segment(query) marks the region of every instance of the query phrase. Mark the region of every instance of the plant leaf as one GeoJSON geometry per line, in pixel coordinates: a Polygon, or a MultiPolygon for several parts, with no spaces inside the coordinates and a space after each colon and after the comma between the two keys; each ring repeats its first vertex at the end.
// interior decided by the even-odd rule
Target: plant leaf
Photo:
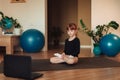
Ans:
{"type": "Polygon", "coordinates": [[[117,23],[118,22],[112,21],[107,25],[115,29],[117,29],[119,26],[119,24],[117,23]]]}
{"type": "Polygon", "coordinates": [[[82,27],[82,28],[86,28],[86,25],[84,24],[82,19],[80,19],[80,23],[82,27]]]}
{"type": "Polygon", "coordinates": [[[2,17],[3,19],[4,17],[4,16],[3,12],[0,11],[0,13],[2,17]]]}

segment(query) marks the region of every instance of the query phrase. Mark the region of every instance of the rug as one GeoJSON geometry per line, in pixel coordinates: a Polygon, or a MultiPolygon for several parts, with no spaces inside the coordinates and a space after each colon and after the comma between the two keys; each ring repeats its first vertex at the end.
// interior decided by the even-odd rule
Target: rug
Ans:
{"type": "Polygon", "coordinates": [[[49,59],[33,60],[32,70],[35,71],[48,71],[59,70],[63,70],[78,69],[84,69],[99,68],[107,68],[116,67],[120,67],[120,63],[103,57],[90,57],[88,58],[79,58],[79,60],[77,64],[72,65],[64,64],[66,63],[60,64],[51,64],[49,61],[49,59]]]}
{"type": "MultiPolygon", "coordinates": [[[[72,65],[64,64],[66,63],[60,64],[51,64],[49,60],[50,59],[42,59],[32,60],[32,71],[51,71],[64,70],[79,69],[85,69],[100,68],[109,68],[116,67],[120,67],[120,63],[103,57],[87,57],[85,58],[79,58],[79,60],[77,64],[72,65]]],[[[1,63],[0,66],[0,73],[4,72],[3,71],[3,63],[1,63]]]]}

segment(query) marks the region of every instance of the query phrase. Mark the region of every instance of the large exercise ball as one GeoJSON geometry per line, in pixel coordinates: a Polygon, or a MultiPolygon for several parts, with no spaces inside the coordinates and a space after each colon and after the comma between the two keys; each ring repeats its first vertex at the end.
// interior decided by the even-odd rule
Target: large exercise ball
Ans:
{"type": "Polygon", "coordinates": [[[103,36],[100,41],[100,48],[103,54],[104,54],[110,57],[116,56],[120,51],[120,39],[117,35],[113,34],[108,34],[104,36],[103,36]]]}
{"type": "Polygon", "coordinates": [[[44,44],[44,37],[42,33],[38,30],[34,29],[28,29],[30,30],[25,30],[27,31],[23,32],[20,38],[20,44],[23,50],[23,51],[31,53],[38,52],[43,48],[44,44]]]}

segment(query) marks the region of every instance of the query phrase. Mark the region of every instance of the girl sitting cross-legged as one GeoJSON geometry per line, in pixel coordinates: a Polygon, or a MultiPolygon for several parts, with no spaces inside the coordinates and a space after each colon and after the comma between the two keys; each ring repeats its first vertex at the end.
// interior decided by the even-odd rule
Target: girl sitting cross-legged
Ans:
{"type": "Polygon", "coordinates": [[[65,42],[64,50],[62,54],[56,54],[55,53],[56,57],[52,57],[50,58],[50,62],[55,64],[56,63],[64,63],[64,62],[68,64],[76,64],[78,61],[78,55],[80,52],[80,41],[77,36],[77,29],[78,31],[76,24],[72,23],[70,23],[67,27],[67,33],[69,37],[69,38],[66,39],[65,42]]]}

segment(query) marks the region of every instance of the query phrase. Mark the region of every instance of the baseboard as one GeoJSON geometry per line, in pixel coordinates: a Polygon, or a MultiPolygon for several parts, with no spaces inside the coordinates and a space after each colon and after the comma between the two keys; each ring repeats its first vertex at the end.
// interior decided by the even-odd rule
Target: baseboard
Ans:
{"type": "Polygon", "coordinates": [[[92,46],[90,45],[81,45],[81,48],[92,48],[92,46]]]}

